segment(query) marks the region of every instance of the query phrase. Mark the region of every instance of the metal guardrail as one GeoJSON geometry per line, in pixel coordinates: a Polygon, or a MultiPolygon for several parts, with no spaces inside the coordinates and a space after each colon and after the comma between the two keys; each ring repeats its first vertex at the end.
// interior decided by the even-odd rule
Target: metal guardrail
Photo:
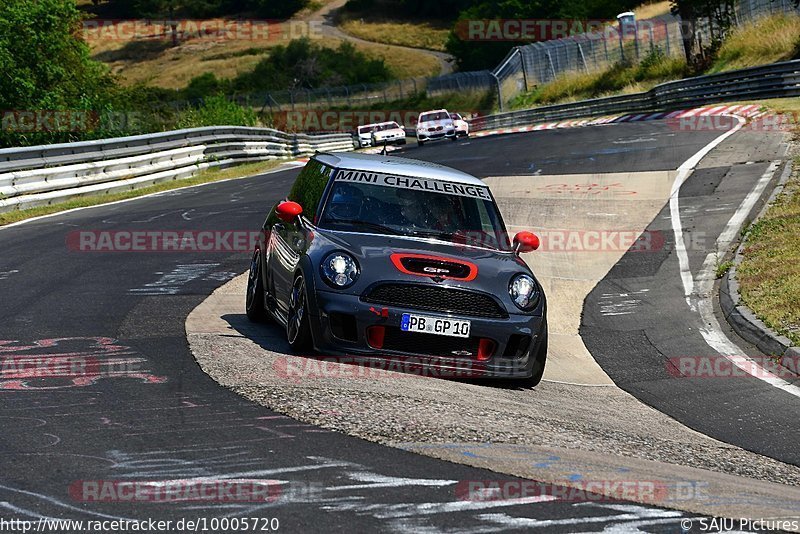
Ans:
{"type": "Polygon", "coordinates": [[[52,204],[82,195],[115,192],[143,187],[166,181],[189,177],[206,168],[311,155],[317,150],[334,151],[354,150],[353,137],[349,134],[308,135],[287,133],[271,129],[243,127],[206,127],[153,134],[84,142],[5,149],[0,149],[0,212],[52,204]]]}
{"type": "Polygon", "coordinates": [[[646,92],[587,100],[571,103],[542,106],[530,109],[502,113],[471,119],[470,129],[476,131],[531,124],[542,121],[581,118],[626,112],[650,112],[702,105],[735,100],[752,99],[762,99],[800,96],[800,60],[784,62],[663,83],[646,92]]]}

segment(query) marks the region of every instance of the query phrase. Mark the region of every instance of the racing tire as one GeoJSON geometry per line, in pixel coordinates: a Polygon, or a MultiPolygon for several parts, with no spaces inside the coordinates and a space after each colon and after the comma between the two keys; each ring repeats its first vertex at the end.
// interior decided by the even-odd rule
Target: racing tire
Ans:
{"type": "Polygon", "coordinates": [[[306,351],[312,349],[312,336],[308,314],[308,304],[305,281],[303,275],[301,274],[295,278],[290,295],[286,328],[287,340],[291,348],[295,352],[306,351]]]}
{"type": "Polygon", "coordinates": [[[538,385],[541,381],[544,373],[548,349],[548,337],[547,328],[545,325],[544,333],[536,352],[532,368],[532,374],[530,377],[523,379],[525,387],[532,388],[538,385]]]}
{"type": "Polygon", "coordinates": [[[454,136],[449,139],[454,142],[458,140],[458,136],[456,135],[454,135],[454,136]]]}
{"type": "Polygon", "coordinates": [[[426,141],[418,140],[418,146],[421,147],[423,146],[426,141]]]}
{"type": "Polygon", "coordinates": [[[262,322],[266,321],[269,315],[264,306],[264,289],[262,273],[261,274],[262,265],[261,250],[257,248],[254,252],[249,271],[246,295],[246,314],[249,320],[253,322],[262,322]]]}

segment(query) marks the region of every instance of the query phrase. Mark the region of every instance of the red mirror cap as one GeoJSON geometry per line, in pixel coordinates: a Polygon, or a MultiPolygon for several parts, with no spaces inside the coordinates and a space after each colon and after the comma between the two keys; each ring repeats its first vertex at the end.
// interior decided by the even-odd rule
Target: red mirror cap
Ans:
{"type": "Polygon", "coordinates": [[[291,222],[303,212],[301,205],[296,202],[290,201],[284,201],[277,205],[276,214],[278,218],[285,222],[291,222]]]}
{"type": "Polygon", "coordinates": [[[515,246],[520,253],[529,252],[539,249],[540,243],[539,237],[531,232],[523,231],[516,234],[514,238],[514,242],[515,246]]]}

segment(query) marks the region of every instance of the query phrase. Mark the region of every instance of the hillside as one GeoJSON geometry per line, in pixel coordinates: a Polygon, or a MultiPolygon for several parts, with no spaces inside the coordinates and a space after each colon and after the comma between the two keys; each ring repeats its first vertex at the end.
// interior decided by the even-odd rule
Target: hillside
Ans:
{"type": "MultiPolygon", "coordinates": [[[[212,73],[219,78],[232,78],[252,71],[259,62],[270,55],[270,50],[279,45],[286,46],[293,38],[306,37],[327,48],[334,49],[347,40],[346,36],[330,35],[323,27],[324,17],[332,6],[341,5],[341,0],[324,0],[311,3],[289,20],[271,25],[267,34],[245,27],[240,32],[242,38],[231,38],[221,33],[206,35],[193,34],[191,26],[175,45],[167,32],[133,32],[129,23],[121,22],[103,23],[102,30],[84,32],[91,49],[93,58],[106,63],[125,85],[145,84],[170,89],[184,88],[192,78],[205,73],[212,73]]],[[[396,48],[376,43],[355,42],[354,46],[369,58],[383,60],[393,76],[399,78],[437,75],[441,69],[437,59],[420,51],[396,48]]],[[[80,0],[79,4],[84,11],[102,16],[105,3],[95,5],[89,0],[80,0]]],[[[218,28],[230,27],[231,19],[213,18],[204,20],[205,27],[218,28]]]]}

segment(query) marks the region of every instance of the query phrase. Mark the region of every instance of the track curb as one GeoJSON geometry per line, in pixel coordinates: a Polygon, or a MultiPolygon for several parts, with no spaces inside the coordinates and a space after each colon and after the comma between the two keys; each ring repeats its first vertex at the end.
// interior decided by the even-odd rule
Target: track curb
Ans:
{"type": "MultiPolygon", "coordinates": [[[[743,304],[739,290],[739,285],[736,279],[736,271],[744,258],[743,252],[746,242],[746,237],[739,245],[734,255],[733,265],[726,274],[721,282],[719,292],[719,301],[722,312],[726,320],[738,335],[755,346],[767,355],[776,357],[779,364],[796,373],[797,369],[790,367],[790,362],[800,361],[800,347],[794,346],[788,338],[777,333],[763,323],[750,308],[743,304]]],[[[761,219],[783,189],[792,173],[793,166],[790,160],[786,163],[776,186],[758,214],[752,221],[754,223],[761,219]]]]}

